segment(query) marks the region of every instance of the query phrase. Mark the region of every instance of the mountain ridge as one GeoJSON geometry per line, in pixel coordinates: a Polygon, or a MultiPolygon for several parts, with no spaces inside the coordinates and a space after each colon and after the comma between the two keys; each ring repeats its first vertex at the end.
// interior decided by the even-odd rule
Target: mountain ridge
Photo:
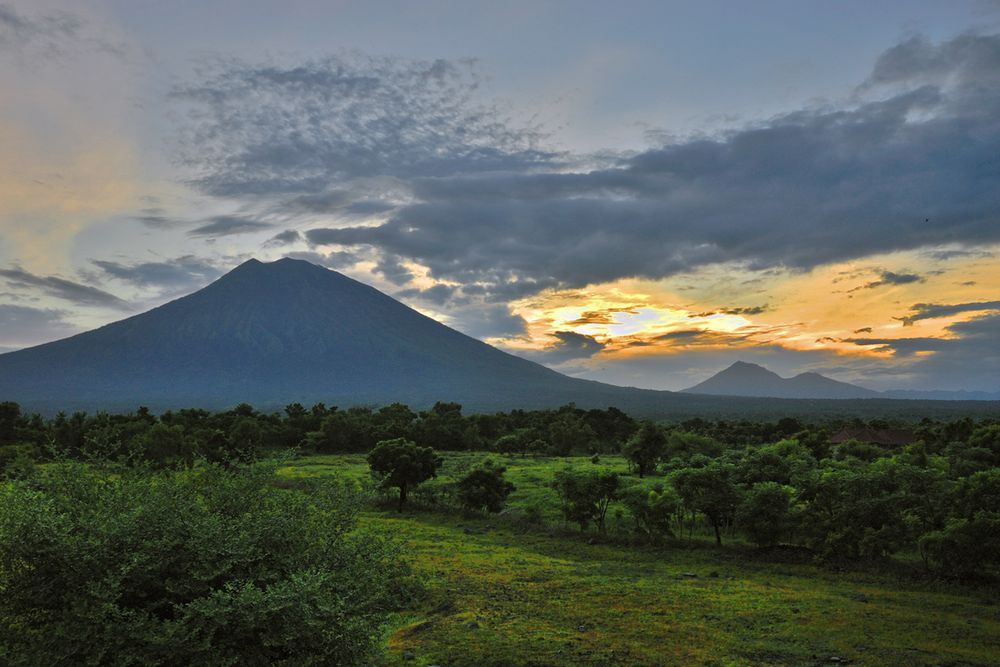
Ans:
{"type": "MultiPolygon", "coordinates": [[[[144,405],[156,410],[187,408],[224,409],[246,401],[264,409],[279,409],[287,404],[382,405],[398,401],[419,409],[440,401],[456,401],[473,411],[552,408],[573,402],[582,408],[617,407],[638,416],[683,418],[694,415],[760,416],[820,414],[870,414],[876,406],[850,402],[762,401],[751,398],[727,398],[617,386],[569,376],[498,349],[437,322],[368,285],[304,260],[286,259],[265,263],[251,259],[202,289],[144,312],[68,338],[0,355],[0,400],[13,400],[30,410],[52,413],[61,410],[129,410],[144,405]]],[[[951,407],[930,401],[887,401],[879,410],[928,414],[1000,412],[1000,405],[976,406],[970,400],[951,407]]]]}
{"type": "Polygon", "coordinates": [[[869,398],[877,397],[879,393],[872,390],[832,379],[814,372],[805,372],[789,378],[784,378],[760,365],[741,361],[737,361],[725,369],[692,387],[682,390],[683,393],[728,396],[748,396],[764,398],[826,399],[869,398]]]}
{"type": "Polygon", "coordinates": [[[969,391],[923,390],[894,390],[878,391],[836,380],[812,371],[804,372],[788,378],[784,378],[760,365],[742,361],[737,361],[691,388],[681,389],[681,393],[704,395],[794,399],[873,399],[963,401],[1000,401],[1000,393],[969,391]]]}

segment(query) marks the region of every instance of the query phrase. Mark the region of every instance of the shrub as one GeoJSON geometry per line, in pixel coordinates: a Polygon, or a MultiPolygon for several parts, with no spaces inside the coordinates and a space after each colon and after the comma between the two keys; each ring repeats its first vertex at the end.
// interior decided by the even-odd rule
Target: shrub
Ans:
{"type": "Polygon", "coordinates": [[[665,452],[667,440],[662,430],[652,422],[646,419],[634,435],[626,442],[622,449],[623,454],[635,468],[640,478],[654,471],[658,462],[665,452]]]}
{"type": "Polygon", "coordinates": [[[713,527],[717,544],[722,545],[721,528],[733,518],[740,501],[739,491],[733,482],[734,472],[733,466],[717,462],[713,462],[701,468],[686,468],[676,471],[673,475],[671,481],[688,510],[703,513],[713,527]]]}
{"type": "Polygon", "coordinates": [[[606,513],[611,502],[619,497],[621,485],[620,477],[615,473],[598,472],[580,473],[567,469],[556,472],[553,486],[561,500],[561,510],[565,519],[579,524],[582,531],[592,522],[598,525],[599,530],[604,531],[606,513]]]}
{"type": "Polygon", "coordinates": [[[946,574],[965,576],[981,573],[985,568],[1000,566],[1000,516],[995,513],[981,512],[971,518],[953,519],[944,529],[924,534],[919,541],[920,552],[927,566],[946,574]]]}
{"type": "Polygon", "coordinates": [[[544,522],[544,515],[542,507],[537,504],[532,504],[524,507],[524,519],[528,524],[535,525],[542,525],[544,522]]]}
{"type": "Polygon", "coordinates": [[[743,499],[737,514],[738,524],[749,539],[759,546],[771,546],[777,544],[787,533],[790,528],[790,509],[794,489],[769,481],[755,484],[743,499]]]}
{"type": "Polygon", "coordinates": [[[26,480],[0,485],[0,653],[6,664],[281,665],[368,665],[379,642],[387,608],[386,592],[394,571],[394,551],[374,536],[352,532],[361,500],[355,491],[328,481],[310,481],[304,490],[285,490],[273,485],[275,465],[229,471],[211,465],[184,472],[125,469],[112,476],[80,464],[58,464],[26,480]]]}
{"type": "Polygon", "coordinates": [[[495,465],[492,461],[487,460],[482,465],[471,471],[457,482],[457,493],[459,501],[466,509],[496,513],[502,510],[508,496],[515,488],[513,484],[503,478],[507,468],[495,465]]]}
{"type": "Polygon", "coordinates": [[[640,487],[630,489],[623,494],[622,500],[634,520],[637,530],[653,538],[664,535],[674,536],[672,524],[681,502],[672,488],[659,486],[655,489],[647,490],[640,487]]]}

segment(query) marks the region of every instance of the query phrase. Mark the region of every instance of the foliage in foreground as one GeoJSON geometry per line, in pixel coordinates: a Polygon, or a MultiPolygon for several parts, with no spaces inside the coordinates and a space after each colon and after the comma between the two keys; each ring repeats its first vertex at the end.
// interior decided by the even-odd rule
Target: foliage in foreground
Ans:
{"type": "Polygon", "coordinates": [[[393,548],[377,538],[353,530],[362,501],[357,490],[330,480],[301,481],[294,490],[274,486],[274,465],[262,465],[231,471],[211,465],[184,472],[106,471],[79,464],[56,464],[26,480],[8,482],[0,488],[0,663],[15,665],[93,664],[192,665],[366,665],[377,647],[386,614],[389,587],[395,571],[393,548]]]}

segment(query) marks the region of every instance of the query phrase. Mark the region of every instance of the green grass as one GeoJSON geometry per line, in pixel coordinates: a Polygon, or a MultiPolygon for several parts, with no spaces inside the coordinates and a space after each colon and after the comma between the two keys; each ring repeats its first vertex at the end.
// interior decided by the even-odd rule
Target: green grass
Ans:
{"type": "MultiPolygon", "coordinates": [[[[832,664],[831,656],[856,665],[1000,665],[1000,609],[987,591],[972,591],[871,572],[833,572],[812,564],[781,564],[765,561],[745,547],[715,548],[706,539],[659,549],[596,543],[560,528],[555,497],[546,485],[565,460],[494,457],[508,465],[508,476],[518,487],[510,502],[513,513],[530,504],[544,504],[552,528],[526,530],[503,518],[479,519],[422,511],[365,513],[362,525],[389,532],[404,543],[406,558],[427,587],[427,597],[415,611],[396,616],[386,640],[385,665],[490,666],[497,665],[793,665],[832,664]],[[416,655],[413,661],[403,659],[405,651],[416,655]]],[[[363,456],[320,456],[301,459],[282,471],[286,475],[341,475],[361,480],[368,476],[363,456]]],[[[485,456],[481,454],[446,455],[441,478],[450,479],[485,456]]],[[[604,457],[597,467],[585,458],[574,459],[573,465],[626,470],[621,458],[604,457]]]]}
{"type": "MultiPolygon", "coordinates": [[[[562,525],[558,496],[550,485],[557,470],[569,467],[576,469],[617,472],[624,476],[628,475],[628,467],[624,457],[602,455],[598,463],[592,463],[589,457],[526,457],[497,455],[478,452],[443,453],[443,462],[436,479],[425,483],[424,488],[454,481],[487,457],[507,468],[506,477],[516,487],[506,503],[511,513],[523,513],[530,505],[539,508],[546,523],[562,525]]],[[[370,480],[370,474],[364,455],[317,455],[300,458],[280,472],[287,476],[311,476],[336,475],[355,480],[370,480]]],[[[641,480],[634,476],[627,476],[627,483],[651,487],[666,482],[663,476],[650,476],[641,480]]],[[[613,503],[609,511],[609,527],[619,527],[613,517],[616,509],[623,509],[620,503],[613,503]]]]}

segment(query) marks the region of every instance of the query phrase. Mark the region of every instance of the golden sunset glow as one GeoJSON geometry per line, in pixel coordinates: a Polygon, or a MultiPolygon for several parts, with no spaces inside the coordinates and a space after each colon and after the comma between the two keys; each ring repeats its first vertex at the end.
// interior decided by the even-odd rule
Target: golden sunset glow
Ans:
{"type": "MultiPolygon", "coordinates": [[[[774,272],[764,275],[733,267],[717,267],[660,281],[630,280],[566,291],[550,291],[513,303],[511,309],[528,323],[525,337],[494,340],[512,350],[542,350],[553,343],[552,333],[570,331],[592,338],[603,346],[591,364],[614,358],[675,355],[697,350],[725,350],[773,345],[792,351],[823,351],[846,357],[865,357],[892,361],[893,349],[877,344],[858,344],[865,339],[901,340],[911,338],[954,339],[947,327],[987,313],[990,309],[906,322],[914,304],[988,302],[1000,295],[1000,247],[981,248],[971,257],[960,257],[929,263],[927,251],[878,255],[858,261],[827,265],[808,272],[774,272]],[[927,275],[904,285],[873,285],[886,270],[901,275],[918,266],[927,275]]],[[[933,351],[917,350],[912,356],[929,357],[933,351]]]]}

